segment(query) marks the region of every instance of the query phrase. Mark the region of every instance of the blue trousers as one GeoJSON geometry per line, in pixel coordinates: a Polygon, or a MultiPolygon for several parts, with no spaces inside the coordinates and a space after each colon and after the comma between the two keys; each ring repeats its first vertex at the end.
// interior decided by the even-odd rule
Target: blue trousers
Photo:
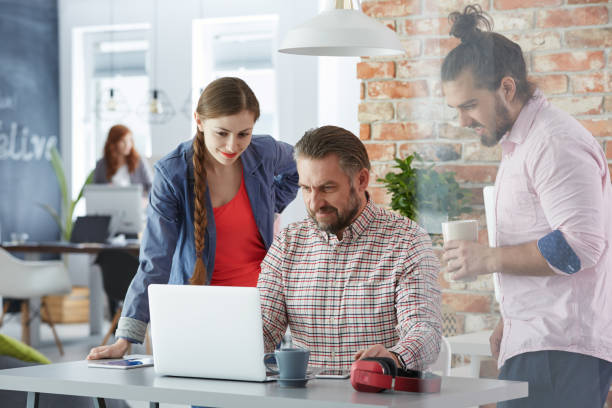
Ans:
{"type": "Polygon", "coordinates": [[[498,378],[504,380],[529,381],[529,397],[518,399],[498,403],[497,408],[603,408],[612,380],[612,362],[582,354],[560,351],[540,351],[521,354],[507,360],[502,367],[498,378]]]}

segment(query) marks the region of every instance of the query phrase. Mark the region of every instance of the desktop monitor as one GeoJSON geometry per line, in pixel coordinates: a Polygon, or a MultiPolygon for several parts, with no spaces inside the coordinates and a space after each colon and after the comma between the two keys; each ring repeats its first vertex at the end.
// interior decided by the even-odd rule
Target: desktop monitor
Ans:
{"type": "Polygon", "coordinates": [[[86,215],[111,215],[111,223],[109,229],[111,237],[118,233],[133,234],[138,234],[142,230],[144,213],[143,207],[142,190],[142,185],[133,185],[124,187],[107,184],[92,184],[85,187],[84,194],[86,205],[86,215]]]}

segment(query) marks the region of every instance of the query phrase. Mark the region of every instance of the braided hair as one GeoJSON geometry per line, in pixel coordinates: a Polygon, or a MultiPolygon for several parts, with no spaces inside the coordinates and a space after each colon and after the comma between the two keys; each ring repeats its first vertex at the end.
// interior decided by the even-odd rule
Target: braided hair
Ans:
{"type": "MultiPolygon", "coordinates": [[[[211,82],[202,93],[199,99],[196,112],[200,119],[204,121],[208,119],[234,115],[246,110],[253,113],[255,122],[260,114],[258,101],[253,92],[242,79],[231,77],[224,77],[211,82]]],[[[193,141],[194,195],[194,237],[196,262],[190,284],[205,285],[207,273],[202,257],[205,245],[205,234],[207,223],[206,190],[207,182],[207,176],[205,168],[205,153],[206,149],[203,132],[199,128],[193,141]]]]}

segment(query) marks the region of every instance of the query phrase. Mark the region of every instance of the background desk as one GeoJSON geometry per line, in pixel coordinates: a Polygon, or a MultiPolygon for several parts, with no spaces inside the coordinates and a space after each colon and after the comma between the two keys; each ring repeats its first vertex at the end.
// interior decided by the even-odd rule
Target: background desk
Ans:
{"type": "Polygon", "coordinates": [[[456,336],[452,336],[447,338],[451,346],[452,353],[457,354],[466,354],[470,355],[470,376],[478,379],[480,372],[480,364],[483,358],[492,357],[489,340],[493,330],[485,330],[456,336]]]}
{"type": "Polygon", "coordinates": [[[161,403],[190,404],[220,407],[310,407],[315,408],[376,407],[436,408],[465,407],[528,396],[528,384],[523,382],[453,377],[444,377],[442,381],[442,392],[435,394],[420,394],[403,392],[363,393],[354,391],[348,380],[330,380],[316,379],[309,382],[306,388],[280,388],[276,382],[262,383],[210,380],[157,376],[153,367],[124,370],[88,368],[86,360],[73,362],[3,370],[0,371],[0,389],[45,393],[58,393],[82,396],[152,401],[161,403]]]}
{"type": "MultiPolygon", "coordinates": [[[[90,334],[95,335],[102,334],[104,295],[101,276],[97,268],[92,267],[95,256],[103,250],[108,249],[119,249],[124,250],[138,257],[140,248],[139,244],[131,244],[124,246],[120,246],[104,244],[77,244],[62,242],[54,242],[14,244],[3,242],[2,247],[7,251],[12,252],[25,253],[25,260],[39,260],[42,254],[83,254],[88,256],[88,284],[90,292],[89,305],[89,320],[90,334]]],[[[40,342],[40,317],[38,315],[30,321],[30,339],[32,347],[38,347],[40,342]]],[[[40,299],[31,299],[33,308],[38,308],[40,299]]]]}

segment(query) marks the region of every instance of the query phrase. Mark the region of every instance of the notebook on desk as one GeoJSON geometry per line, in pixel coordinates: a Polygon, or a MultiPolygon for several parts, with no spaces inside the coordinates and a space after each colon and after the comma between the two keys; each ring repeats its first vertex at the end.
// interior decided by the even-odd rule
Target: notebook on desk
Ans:
{"type": "Polygon", "coordinates": [[[164,375],[251,381],[270,381],[276,379],[267,375],[263,359],[264,355],[264,346],[259,292],[257,288],[237,287],[151,284],[148,288],[151,325],[151,334],[155,372],[164,375]]]}

